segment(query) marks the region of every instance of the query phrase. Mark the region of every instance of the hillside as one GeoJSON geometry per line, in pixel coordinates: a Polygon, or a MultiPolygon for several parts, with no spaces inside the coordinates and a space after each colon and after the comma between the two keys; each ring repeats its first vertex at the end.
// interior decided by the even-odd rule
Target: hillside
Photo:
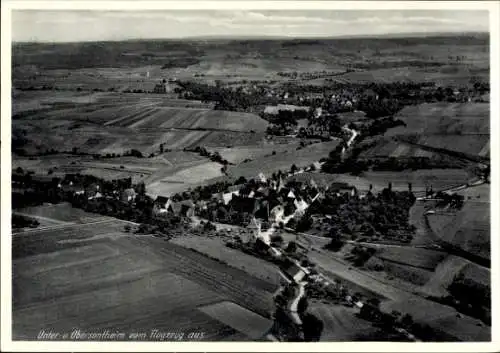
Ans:
{"type": "Polygon", "coordinates": [[[403,141],[408,141],[424,148],[448,150],[474,156],[489,158],[490,128],[490,108],[488,103],[426,103],[415,106],[409,106],[404,108],[395,116],[407,125],[389,130],[387,135],[400,137],[403,141]]]}
{"type": "Polygon", "coordinates": [[[455,214],[437,214],[428,216],[429,223],[435,234],[445,242],[483,259],[489,260],[491,251],[490,246],[490,239],[491,235],[490,226],[490,204],[487,202],[481,202],[467,201],[462,209],[455,214]]]}

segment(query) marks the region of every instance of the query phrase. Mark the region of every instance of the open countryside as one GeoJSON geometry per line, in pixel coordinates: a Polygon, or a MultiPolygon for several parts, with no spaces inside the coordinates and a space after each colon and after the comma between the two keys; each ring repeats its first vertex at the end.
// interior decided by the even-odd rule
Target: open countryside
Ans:
{"type": "Polygon", "coordinates": [[[69,326],[85,332],[124,332],[121,341],[247,341],[312,342],[316,341],[483,342],[491,341],[491,318],[489,33],[466,33],[395,37],[297,39],[289,38],[145,40],[68,43],[13,43],[12,55],[12,192],[13,340],[36,340],[40,330],[66,332],[69,326]],[[178,332],[168,337],[160,333],[178,332]]]}

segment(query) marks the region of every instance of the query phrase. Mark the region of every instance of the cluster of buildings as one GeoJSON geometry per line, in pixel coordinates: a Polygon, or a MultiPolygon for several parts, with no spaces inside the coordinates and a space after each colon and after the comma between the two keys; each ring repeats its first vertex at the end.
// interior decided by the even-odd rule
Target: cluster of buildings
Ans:
{"type": "Polygon", "coordinates": [[[198,206],[191,200],[173,201],[172,198],[167,197],[163,196],[158,196],[155,200],[153,206],[153,215],[159,216],[169,214],[187,217],[191,217],[195,215],[195,208],[198,206]]]}
{"type": "Polygon", "coordinates": [[[167,93],[168,89],[167,88],[167,82],[164,78],[162,81],[158,83],[154,86],[153,91],[154,93],[163,94],[167,93]]]}
{"type": "Polygon", "coordinates": [[[63,178],[43,175],[28,175],[14,172],[12,175],[12,188],[13,192],[20,192],[25,193],[47,188],[47,185],[51,185],[65,194],[83,197],[89,200],[104,198],[113,199],[117,199],[124,202],[131,203],[135,200],[137,193],[133,187],[131,178],[127,178],[115,180],[104,183],[96,181],[88,181],[83,176],[68,174],[63,178]]]}

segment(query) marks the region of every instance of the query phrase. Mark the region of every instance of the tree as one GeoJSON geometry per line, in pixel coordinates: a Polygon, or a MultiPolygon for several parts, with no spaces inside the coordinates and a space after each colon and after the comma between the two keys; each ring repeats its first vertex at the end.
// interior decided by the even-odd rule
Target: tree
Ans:
{"type": "Polygon", "coordinates": [[[298,171],[298,168],[294,163],[291,167],[290,171],[292,172],[290,173],[294,173],[298,171]]]}
{"type": "Polygon", "coordinates": [[[296,245],[295,241],[290,241],[287,246],[286,251],[286,252],[291,253],[295,253],[297,250],[297,243],[296,245]]]}
{"type": "Polygon", "coordinates": [[[401,313],[398,311],[394,310],[391,312],[391,316],[394,323],[398,323],[398,322],[401,317],[401,313]]]}
{"type": "Polygon", "coordinates": [[[143,158],[143,156],[141,152],[135,149],[131,149],[129,153],[129,155],[135,157],[139,158],[143,158]]]}
{"type": "Polygon", "coordinates": [[[413,319],[411,315],[409,314],[405,314],[401,319],[401,324],[406,328],[411,328],[411,327],[413,324],[413,319]]]}
{"type": "Polygon", "coordinates": [[[336,228],[332,227],[329,232],[329,238],[331,238],[331,242],[326,245],[326,248],[335,252],[340,250],[344,244],[344,242],[341,237],[336,228]]]}
{"type": "Polygon", "coordinates": [[[299,301],[297,307],[297,312],[300,313],[298,314],[305,313],[307,309],[309,304],[308,305],[307,297],[303,296],[299,301]]]}
{"type": "Polygon", "coordinates": [[[270,238],[271,242],[277,245],[281,245],[282,244],[284,240],[282,236],[278,234],[273,234],[270,238]]]}
{"type": "Polygon", "coordinates": [[[305,313],[302,318],[303,326],[304,337],[304,341],[308,342],[319,341],[323,330],[324,326],[323,322],[311,313],[305,313]]]}
{"type": "Polygon", "coordinates": [[[301,218],[297,223],[296,228],[295,226],[296,231],[301,232],[302,232],[306,231],[310,229],[313,223],[313,222],[312,218],[308,215],[307,214],[301,218]]]}
{"type": "Polygon", "coordinates": [[[367,300],[367,304],[369,304],[377,308],[379,308],[380,304],[380,299],[376,298],[371,298],[367,300]]]}
{"type": "Polygon", "coordinates": [[[137,193],[140,195],[145,195],[146,191],[146,189],[144,181],[141,181],[141,182],[137,184],[136,189],[137,189],[137,193]]]}

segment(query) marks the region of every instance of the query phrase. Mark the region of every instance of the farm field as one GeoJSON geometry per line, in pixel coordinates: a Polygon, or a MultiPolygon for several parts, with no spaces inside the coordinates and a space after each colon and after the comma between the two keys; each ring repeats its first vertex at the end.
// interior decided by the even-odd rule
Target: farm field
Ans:
{"type": "Polygon", "coordinates": [[[435,303],[431,301],[422,301],[417,297],[400,301],[386,301],[381,303],[381,310],[389,313],[395,310],[404,313],[409,313],[413,318],[415,322],[425,323],[432,327],[434,330],[443,332],[448,336],[450,340],[454,341],[458,339],[463,340],[478,341],[491,341],[491,335],[490,328],[486,327],[478,320],[462,315],[460,319],[457,319],[456,314],[457,312],[449,307],[435,303]]]}
{"type": "MultiPolygon", "coordinates": [[[[147,182],[179,173],[184,170],[188,170],[207,163],[208,160],[196,153],[181,151],[172,151],[163,153],[151,158],[123,157],[105,158],[95,159],[89,156],[65,154],[31,157],[15,157],[12,164],[14,169],[20,167],[24,170],[28,170],[33,171],[37,174],[46,175],[51,172],[53,176],[62,176],[67,173],[71,173],[90,174],[103,179],[109,180],[132,177],[132,183],[137,183],[141,181],[147,182]]],[[[221,166],[217,164],[219,170],[221,166]]],[[[216,175],[221,174],[218,171],[216,175]]],[[[211,162],[210,165],[216,164],[211,162]]]]}
{"type": "Polygon", "coordinates": [[[362,121],[367,120],[366,113],[365,113],[361,111],[352,111],[354,112],[350,112],[340,113],[338,114],[338,118],[342,125],[349,124],[353,122],[362,121]]]}
{"type": "Polygon", "coordinates": [[[148,195],[155,197],[159,195],[168,196],[180,192],[185,191],[189,188],[193,188],[206,182],[223,176],[220,164],[213,162],[201,162],[194,165],[181,167],[174,169],[168,169],[161,173],[160,172],[152,176],[146,180],[146,188],[148,195]]]}
{"type": "Polygon", "coordinates": [[[490,108],[488,104],[480,103],[450,103],[440,102],[438,103],[424,103],[419,105],[406,107],[396,114],[396,118],[403,120],[408,125],[405,127],[398,127],[388,131],[392,135],[401,133],[410,134],[415,133],[429,135],[433,135],[485,134],[489,134],[490,124],[489,120],[490,108]]]}
{"type": "MultiPolygon", "coordinates": [[[[105,329],[121,331],[133,328],[140,332],[148,332],[155,328],[161,331],[193,331],[204,332],[203,340],[242,339],[242,335],[230,327],[193,308],[230,300],[247,309],[268,317],[270,313],[272,286],[249,275],[186,249],[149,236],[139,237],[122,232],[124,223],[118,219],[94,224],[66,226],[62,228],[25,233],[14,236],[13,286],[14,294],[13,331],[14,339],[35,339],[41,328],[65,331],[72,327],[85,331],[96,331],[105,329]]],[[[238,317],[246,323],[246,316],[242,312],[238,317]]],[[[248,318],[256,316],[250,312],[248,318]]]]}
{"type": "Polygon", "coordinates": [[[377,252],[374,256],[386,261],[428,270],[432,270],[448,255],[444,252],[419,248],[405,247],[384,247],[377,252]]]}
{"type": "MultiPolygon", "coordinates": [[[[377,194],[390,185],[394,191],[409,191],[410,185],[418,199],[409,212],[410,223],[417,227],[412,243],[349,241],[336,253],[324,247],[331,239],[314,235],[326,231],[318,224],[312,224],[310,234],[279,230],[285,242],[296,241],[319,272],[364,298],[380,298],[382,312],[397,311],[446,334],[450,340],[488,341],[492,328],[437,301],[450,296],[449,287],[457,276],[463,276],[474,295],[491,288],[490,255],[490,184],[464,187],[469,181],[480,185],[479,169],[490,163],[489,35],[480,33],[427,35],[418,36],[369,36],[365,38],[218,38],[209,36],[190,40],[135,40],[70,43],[14,43],[12,47],[12,167],[47,177],[59,177],[69,173],[87,174],[108,180],[131,177],[133,184],[144,182],[149,197],[170,196],[215,182],[257,177],[298,167],[299,172],[286,180],[313,181],[321,187],[334,183],[354,185],[363,196],[370,190],[377,194]],[[347,158],[361,146],[360,159],[426,157],[441,168],[395,171],[368,171],[357,175],[301,171],[328,155],[348,137],[337,129],[352,122],[362,134],[347,151],[347,158]],[[268,121],[260,117],[262,111],[275,112],[285,105],[306,110],[319,106],[335,121],[304,119],[288,122],[297,114],[283,114],[281,123],[264,115],[270,122],[342,135],[329,140],[267,135],[268,121]],[[463,209],[437,208],[437,200],[421,200],[429,186],[435,191],[456,192],[465,198],[463,209]],[[373,247],[375,254],[359,268],[347,256],[355,246],[373,247]],[[375,116],[387,114],[405,123],[384,132],[386,122],[370,125],[375,116]],[[218,154],[230,164],[225,166],[193,151],[197,146],[218,154]],[[167,93],[152,93],[163,80],[167,93]],[[443,102],[421,104],[424,95],[443,102]],[[122,156],[133,150],[144,158],[122,156]],[[468,103],[451,103],[452,95],[468,103]],[[341,112],[348,105],[361,111],[341,112]],[[363,149],[363,145],[376,141],[376,145],[363,149]],[[436,89],[446,89],[443,98],[436,89]],[[397,82],[418,84],[398,86],[397,82]],[[397,114],[391,111],[405,105],[397,114]]],[[[12,230],[13,339],[35,340],[40,330],[122,331],[128,334],[120,340],[164,340],[151,337],[152,330],[185,333],[170,340],[237,341],[263,340],[273,321],[273,295],[282,283],[276,264],[225,246],[224,241],[235,234],[251,238],[251,230],[219,223],[213,225],[225,235],[200,234],[185,227],[182,235],[173,238],[133,233],[139,224],[81,211],[65,203],[12,210],[21,215],[39,220],[39,227],[12,230]]],[[[379,329],[354,314],[359,310],[308,298],[309,310],[324,323],[322,341],[362,340],[379,329]]],[[[257,22],[269,19],[270,14],[251,13],[257,22]]],[[[476,316],[487,322],[487,303],[476,316]]],[[[16,182],[15,197],[26,191],[16,182]]],[[[191,224],[202,226],[195,216],[191,224]]]]}
{"type": "Polygon", "coordinates": [[[432,186],[433,190],[438,190],[460,185],[465,184],[471,176],[466,170],[460,169],[432,169],[430,170],[402,171],[400,172],[385,172],[381,171],[364,173],[364,177],[368,180],[374,183],[391,182],[393,189],[400,190],[407,190],[409,181],[412,184],[412,188],[415,192],[424,191],[426,186],[432,186]]]}
{"type": "Polygon", "coordinates": [[[405,298],[410,294],[402,290],[391,286],[376,279],[376,277],[371,276],[365,272],[358,270],[354,268],[350,269],[352,266],[345,261],[338,259],[332,254],[325,250],[319,250],[317,251],[309,252],[309,257],[311,261],[315,262],[320,269],[322,269],[325,274],[346,283],[347,286],[354,292],[366,293],[367,297],[377,296],[382,300],[397,300],[405,298]]]}
{"type": "Polygon", "coordinates": [[[180,150],[187,148],[193,148],[197,146],[207,146],[220,147],[230,145],[234,146],[251,144],[260,142],[265,135],[261,133],[222,131],[194,130],[156,129],[151,128],[138,130],[127,128],[107,126],[105,127],[89,123],[66,120],[55,120],[33,121],[19,120],[13,122],[13,134],[23,140],[23,149],[28,154],[34,154],[41,153],[56,147],[61,151],[71,151],[75,146],[80,152],[105,154],[110,153],[117,153],[121,154],[132,149],[138,150],[144,155],[148,155],[152,152],[158,152],[160,144],[164,143],[164,149],[180,150]]]}
{"type": "Polygon", "coordinates": [[[100,97],[104,94],[100,93],[95,93],[72,91],[62,91],[55,95],[49,91],[24,91],[14,90],[12,97],[12,112],[13,116],[20,113],[50,108],[62,103],[68,105],[72,104],[75,106],[81,104],[85,104],[98,102],[100,97]]]}
{"type": "Polygon", "coordinates": [[[211,151],[217,152],[225,159],[232,163],[238,164],[242,162],[247,159],[251,159],[251,160],[272,155],[273,152],[278,153],[282,153],[288,151],[293,151],[299,146],[299,142],[293,142],[288,144],[275,144],[267,143],[258,145],[244,146],[238,146],[234,148],[223,147],[219,147],[210,148],[211,151]]]}
{"type": "Polygon", "coordinates": [[[21,145],[26,154],[36,154],[57,147],[57,151],[70,151],[74,148],[87,153],[117,153],[121,154],[130,149],[136,149],[147,155],[159,151],[159,145],[163,142],[165,149],[181,149],[204,145],[219,147],[229,145],[252,144],[261,140],[268,123],[255,114],[211,110],[211,106],[200,102],[150,95],[118,94],[105,93],[82,95],[78,92],[65,92],[59,103],[52,92],[29,91],[16,93],[19,115],[13,118],[13,145],[21,145]]]}
{"type": "Polygon", "coordinates": [[[466,200],[474,201],[475,202],[490,202],[491,198],[491,189],[490,184],[482,184],[482,185],[471,187],[466,188],[457,192],[457,194],[464,196],[466,200]]]}
{"type": "Polygon", "coordinates": [[[320,302],[312,301],[307,310],[310,312],[323,322],[323,331],[321,337],[321,341],[352,341],[359,335],[368,333],[377,329],[372,326],[372,323],[359,318],[355,315],[356,309],[338,305],[324,304],[320,302]]]}
{"type": "Polygon", "coordinates": [[[218,303],[202,307],[199,310],[211,317],[223,323],[228,326],[233,328],[239,332],[244,333],[252,339],[255,340],[261,339],[271,328],[273,322],[254,313],[232,302],[220,302],[218,303]]]}
{"type": "Polygon", "coordinates": [[[491,273],[490,269],[478,265],[460,257],[449,255],[446,259],[437,266],[430,280],[418,290],[425,295],[436,297],[444,297],[449,295],[448,287],[453,283],[454,278],[462,274],[466,280],[473,283],[490,288],[491,284],[491,273]]]}
{"type": "Polygon", "coordinates": [[[251,255],[246,254],[238,250],[229,248],[225,246],[224,242],[221,238],[215,237],[195,236],[185,235],[187,236],[177,237],[171,240],[172,243],[196,250],[208,256],[230,264],[232,266],[244,271],[255,277],[274,285],[278,289],[280,282],[280,276],[278,272],[278,268],[274,265],[266,261],[251,255]]]}
{"type": "Polygon", "coordinates": [[[364,159],[381,158],[387,158],[392,157],[396,158],[423,157],[429,158],[433,160],[445,160],[445,157],[438,153],[423,149],[413,145],[391,139],[382,139],[377,141],[376,145],[368,149],[361,152],[359,157],[364,159]]]}
{"type": "Polygon", "coordinates": [[[408,183],[412,183],[412,191],[418,196],[425,192],[426,186],[432,186],[434,191],[445,189],[464,184],[472,177],[466,170],[460,169],[431,169],[429,170],[418,170],[414,171],[410,170],[398,172],[372,171],[365,172],[360,176],[355,176],[347,174],[307,173],[299,174],[289,178],[288,180],[296,180],[306,182],[312,178],[319,185],[329,185],[334,182],[341,183],[346,183],[355,187],[360,191],[368,191],[371,183],[373,188],[372,192],[378,193],[388,186],[389,181],[392,183],[392,189],[396,191],[408,191],[408,183]]]}
{"type": "Polygon", "coordinates": [[[227,130],[242,131],[264,131],[267,126],[267,122],[254,114],[224,111],[211,109],[213,104],[207,104],[197,101],[167,98],[161,96],[151,95],[117,94],[96,93],[66,92],[56,95],[52,92],[26,91],[14,95],[15,104],[13,108],[14,115],[23,111],[30,111],[29,115],[23,114],[13,120],[63,120],[69,118],[73,121],[91,122],[99,125],[140,128],[150,128],[157,127],[166,128],[227,130]],[[39,112],[36,112],[37,104],[39,105],[39,112]]]}
{"type": "MultiPolygon", "coordinates": [[[[431,67],[427,68],[423,67],[416,67],[406,66],[394,68],[367,69],[348,73],[338,77],[333,77],[334,81],[346,83],[356,83],[379,82],[389,83],[392,82],[411,82],[435,82],[439,85],[447,85],[460,83],[465,84],[469,84],[471,75],[476,75],[485,79],[489,78],[489,70],[477,69],[471,70],[467,68],[450,66],[443,65],[443,66],[436,68],[431,67]]],[[[486,56],[484,59],[487,61],[486,56]]]]}
{"type": "Polygon", "coordinates": [[[433,244],[438,239],[432,231],[426,221],[425,214],[427,211],[432,210],[435,202],[425,201],[417,201],[411,208],[409,212],[409,223],[415,226],[416,230],[411,243],[412,246],[427,245],[433,244]]]}
{"type": "Polygon", "coordinates": [[[436,214],[427,216],[431,227],[435,234],[444,242],[458,247],[467,252],[485,259],[490,259],[490,207],[489,203],[468,201],[464,205],[462,209],[454,214],[446,215],[436,214]]]}
{"type": "Polygon", "coordinates": [[[421,268],[384,259],[373,257],[365,264],[365,268],[373,269],[373,263],[381,263],[383,267],[382,273],[376,275],[384,274],[386,280],[390,282],[393,285],[400,285],[401,282],[405,282],[404,287],[401,287],[406,290],[410,289],[413,293],[415,286],[421,286],[428,282],[432,275],[432,271],[430,270],[421,268]]]}
{"type": "Polygon", "coordinates": [[[251,114],[216,110],[193,108],[154,107],[134,115],[131,115],[111,121],[107,125],[135,128],[157,128],[198,129],[222,130],[243,131],[265,131],[268,123],[256,115],[251,114]]]}
{"type": "Polygon", "coordinates": [[[32,229],[38,229],[53,226],[65,224],[69,224],[69,222],[59,221],[41,216],[33,215],[27,213],[15,211],[13,209],[12,216],[16,216],[27,217],[28,219],[32,219],[37,221],[38,223],[37,227],[33,228],[29,227],[14,227],[13,221],[12,224],[12,229],[13,233],[25,231],[28,231],[32,229]]]}
{"type": "Polygon", "coordinates": [[[73,207],[68,203],[62,203],[58,204],[47,204],[19,209],[15,211],[29,216],[46,218],[60,223],[87,223],[109,218],[97,214],[89,213],[73,207]]]}
{"type": "Polygon", "coordinates": [[[488,158],[490,157],[490,134],[474,134],[472,135],[432,135],[419,137],[415,142],[420,145],[431,148],[444,149],[461,153],[488,158]]]}
{"type": "Polygon", "coordinates": [[[406,107],[396,114],[396,118],[402,120],[407,125],[390,129],[386,134],[390,136],[405,136],[414,143],[431,148],[444,149],[457,152],[489,158],[490,122],[490,108],[488,103],[441,103],[427,103],[406,107]]]}
{"type": "Polygon", "coordinates": [[[291,166],[294,164],[298,167],[307,167],[312,163],[328,155],[339,143],[339,141],[331,141],[329,142],[317,143],[305,147],[299,150],[291,150],[273,155],[259,158],[246,163],[243,163],[236,166],[231,166],[228,170],[229,174],[237,178],[241,176],[248,177],[253,177],[257,175],[261,172],[268,175],[279,170],[285,171],[289,171],[291,166]]]}
{"type": "Polygon", "coordinates": [[[425,295],[433,296],[438,297],[442,297],[448,295],[448,286],[452,283],[455,276],[470,262],[460,257],[452,255],[450,255],[436,267],[432,276],[428,282],[418,290],[425,295]]]}
{"type": "Polygon", "coordinates": [[[486,340],[490,335],[490,329],[485,327],[476,326],[480,321],[463,315],[459,320],[456,316],[457,311],[449,306],[442,305],[413,294],[398,283],[390,284],[380,279],[380,275],[373,274],[369,272],[358,270],[354,268],[350,269],[344,262],[334,258],[335,255],[322,251],[314,251],[309,253],[310,259],[315,262],[322,272],[331,277],[344,281],[352,292],[369,293],[375,293],[379,295],[381,300],[381,309],[389,313],[393,310],[397,310],[402,313],[408,313],[412,315],[416,321],[429,323],[431,327],[448,333],[450,332],[457,336],[453,339],[463,339],[476,336],[475,340],[486,340]],[[447,325],[442,327],[434,320],[443,320],[446,319],[447,325]],[[464,328],[462,332],[459,327],[463,324],[464,328]],[[474,327],[471,331],[467,332],[467,328],[471,328],[474,327]]]}

